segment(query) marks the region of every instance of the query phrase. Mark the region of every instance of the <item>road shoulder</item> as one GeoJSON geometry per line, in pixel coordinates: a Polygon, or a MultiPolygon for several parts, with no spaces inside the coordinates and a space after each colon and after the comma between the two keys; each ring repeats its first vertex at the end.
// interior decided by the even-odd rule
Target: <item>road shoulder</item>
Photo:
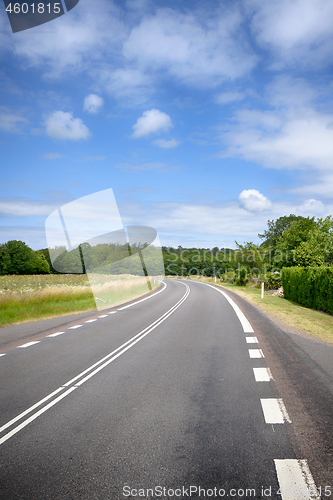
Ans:
{"type": "Polygon", "coordinates": [[[260,314],[264,316],[286,334],[314,361],[331,377],[333,378],[333,346],[331,343],[323,341],[313,336],[288,325],[279,319],[261,309],[236,293],[227,288],[219,286],[226,293],[234,299],[240,299],[240,301],[244,301],[255,309],[260,314]]]}

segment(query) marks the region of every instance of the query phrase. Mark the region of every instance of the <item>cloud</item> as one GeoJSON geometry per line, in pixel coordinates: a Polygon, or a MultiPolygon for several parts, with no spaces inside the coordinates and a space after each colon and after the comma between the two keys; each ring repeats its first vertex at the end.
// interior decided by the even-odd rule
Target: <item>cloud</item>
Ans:
{"type": "MultiPolygon", "coordinates": [[[[80,2],[79,8],[73,9],[69,15],[62,16],[51,24],[57,31],[42,36],[39,28],[19,33],[15,37],[5,36],[1,39],[3,50],[9,50],[24,62],[25,66],[37,67],[41,68],[46,78],[59,79],[64,73],[79,74],[86,71],[107,57],[112,56],[115,51],[121,49],[121,44],[126,33],[124,24],[121,19],[122,13],[112,0],[94,0],[93,10],[89,2],[80,2]],[[43,40],[41,44],[41,35],[43,40]]],[[[46,30],[43,25],[40,30],[46,30]]]]}
{"type": "Polygon", "coordinates": [[[177,141],[174,139],[167,140],[163,139],[159,139],[152,142],[152,144],[153,144],[161,148],[169,149],[177,147],[180,143],[181,142],[177,141]]]}
{"type": "Polygon", "coordinates": [[[71,14],[57,19],[54,25],[57,31],[44,37],[42,44],[39,27],[29,33],[21,32],[16,37],[4,36],[0,42],[0,50],[9,51],[26,67],[39,68],[45,79],[58,80],[65,76],[84,74],[88,75],[97,89],[101,88],[127,104],[136,105],[147,101],[164,76],[186,86],[213,88],[226,81],[232,81],[250,73],[260,60],[249,44],[247,32],[243,29],[244,13],[237,5],[226,6],[194,7],[185,11],[177,6],[173,8],[156,8],[149,2],[136,2],[141,7],[133,11],[133,2],[118,6],[113,0],[94,0],[94,9],[86,2],[81,2],[79,9],[72,10],[71,14]]]}
{"type": "Polygon", "coordinates": [[[246,4],[251,16],[250,24],[252,31],[261,47],[272,51],[274,55],[272,67],[276,69],[288,65],[306,66],[310,67],[327,66],[331,64],[333,57],[333,40],[332,36],[333,24],[333,3],[329,0],[323,0],[316,2],[312,0],[279,0],[272,2],[263,2],[259,0],[248,0],[246,4]]]}
{"type": "Polygon", "coordinates": [[[60,111],[54,111],[45,121],[46,135],[53,139],[67,140],[75,140],[88,139],[90,135],[88,128],[84,125],[81,119],[77,118],[73,118],[73,113],[60,111]]]}
{"type": "Polygon", "coordinates": [[[41,156],[41,158],[48,160],[59,159],[64,157],[64,155],[60,153],[56,152],[52,152],[48,153],[43,153],[41,156]]]}
{"type": "Polygon", "coordinates": [[[0,130],[11,133],[19,133],[22,129],[22,125],[28,124],[28,120],[24,117],[12,111],[5,106],[0,106],[0,130]]]}
{"type": "Polygon", "coordinates": [[[95,94],[91,94],[87,96],[86,96],[84,100],[84,105],[83,110],[89,113],[90,114],[97,114],[100,110],[103,105],[104,105],[104,99],[95,94]]]}
{"type": "Polygon", "coordinates": [[[325,210],[325,206],[324,205],[320,200],[310,199],[305,201],[298,207],[297,206],[298,211],[307,215],[313,216],[322,214],[325,210]]]}
{"type": "Polygon", "coordinates": [[[229,8],[223,4],[223,8],[215,8],[211,6],[209,13],[201,8],[183,13],[174,9],[166,8],[158,9],[154,15],[145,16],[140,23],[132,29],[129,36],[124,43],[123,52],[127,61],[150,73],[153,67],[157,74],[164,70],[170,76],[190,86],[200,86],[213,87],[226,80],[233,80],[248,73],[256,65],[258,58],[251,49],[244,36],[244,32],[241,27],[242,21],[242,16],[235,6],[229,8]]]}
{"type": "Polygon", "coordinates": [[[225,92],[218,94],[215,99],[215,102],[222,105],[228,104],[232,102],[239,101],[243,100],[246,96],[247,95],[243,92],[225,92]]]}
{"type": "Polygon", "coordinates": [[[90,71],[94,78],[99,80],[101,86],[103,86],[108,93],[114,96],[122,102],[125,107],[142,104],[148,100],[153,91],[154,79],[151,75],[144,74],[143,70],[134,68],[115,68],[111,65],[105,63],[90,71]]]}
{"type": "Polygon", "coordinates": [[[333,145],[333,130],[331,126],[333,119],[333,114],[323,111],[323,105],[318,112],[314,104],[318,96],[311,86],[300,79],[293,79],[282,75],[265,88],[265,96],[268,109],[238,109],[228,124],[223,124],[221,137],[226,149],[221,153],[221,157],[240,157],[249,161],[254,161],[267,167],[281,169],[305,169],[328,170],[332,169],[333,145]]]}
{"type": "Polygon", "coordinates": [[[285,168],[290,169],[303,168],[332,169],[333,145],[333,130],[328,129],[327,124],[333,120],[333,115],[327,115],[310,110],[301,113],[297,116],[282,116],[277,113],[269,113],[261,111],[245,110],[236,113],[235,118],[239,120],[238,126],[232,127],[229,132],[222,133],[224,142],[231,144],[221,156],[240,156],[247,160],[259,162],[265,166],[281,169],[285,168]]]}
{"type": "Polygon", "coordinates": [[[57,207],[57,203],[53,200],[47,201],[33,200],[29,200],[25,198],[15,197],[11,197],[9,198],[0,198],[0,213],[10,216],[19,217],[43,216],[47,216],[57,207]]]}
{"type": "Polygon", "coordinates": [[[251,189],[247,190],[243,190],[240,194],[239,197],[239,203],[241,208],[243,208],[249,212],[257,213],[266,211],[271,209],[272,205],[271,201],[266,198],[265,196],[255,189],[251,189]]]}
{"type": "Polygon", "coordinates": [[[159,109],[152,109],[144,112],[142,115],[133,126],[134,131],[131,137],[134,138],[138,138],[146,136],[152,133],[157,133],[161,131],[167,132],[171,128],[173,127],[171,119],[167,114],[158,110],[159,109]]]}

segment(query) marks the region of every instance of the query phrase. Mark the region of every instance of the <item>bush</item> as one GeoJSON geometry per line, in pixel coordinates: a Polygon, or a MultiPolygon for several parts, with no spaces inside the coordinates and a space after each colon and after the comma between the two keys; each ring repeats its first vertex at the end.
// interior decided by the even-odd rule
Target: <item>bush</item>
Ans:
{"type": "Polygon", "coordinates": [[[244,286],[248,282],[247,273],[247,269],[244,267],[240,267],[237,272],[237,275],[235,279],[235,284],[239,286],[244,286]]]}
{"type": "Polygon", "coordinates": [[[268,290],[276,290],[281,287],[281,273],[276,274],[271,272],[267,272],[264,279],[265,281],[265,289],[268,290]]]}
{"type": "Polygon", "coordinates": [[[291,267],[282,269],[282,283],[285,298],[292,300],[306,307],[323,311],[333,315],[333,267],[328,267],[322,266],[320,267],[291,267]]]}

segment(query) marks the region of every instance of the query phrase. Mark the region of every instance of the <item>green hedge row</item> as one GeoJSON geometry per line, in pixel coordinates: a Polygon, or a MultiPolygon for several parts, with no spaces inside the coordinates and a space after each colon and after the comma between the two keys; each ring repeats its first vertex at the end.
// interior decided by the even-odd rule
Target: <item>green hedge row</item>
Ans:
{"type": "Polygon", "coordinates": [[[328,267],[322,266],[320,267],[284,267],[282,270],[282,284],[285,298],[292,300],[306,307],[323,311],[333,315],[333,267],[328,267]]]}

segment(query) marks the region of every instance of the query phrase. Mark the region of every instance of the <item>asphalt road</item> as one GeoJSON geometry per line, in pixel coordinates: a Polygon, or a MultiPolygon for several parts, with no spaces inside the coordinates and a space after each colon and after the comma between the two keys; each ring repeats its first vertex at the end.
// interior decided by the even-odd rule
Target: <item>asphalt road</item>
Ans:
{"type": "Polygon", "coordinates": [[[0,330],[0,498],[25,500],[159,498],[242,498],[298,500],[333,498],[333,380],[330,374],[289,336],[240,297],[224,293],[210,285],[183,280],[165,280],[165,285],[145,300],[112,310],[77,315],[0,330]]]}

